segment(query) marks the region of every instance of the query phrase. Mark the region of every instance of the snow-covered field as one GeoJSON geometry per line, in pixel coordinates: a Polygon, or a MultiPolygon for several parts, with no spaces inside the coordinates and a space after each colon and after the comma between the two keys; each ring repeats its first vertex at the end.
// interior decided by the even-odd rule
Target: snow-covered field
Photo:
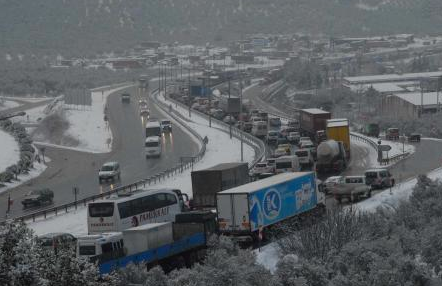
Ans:
{"type": "Polygon", "coordinates": [[[4,100],[0,98],[0,111],[2,111],[17,107],[21,106],[21,104],[16,101],[10,100],[4,100]]]}
{"type": "MultiPolygon", "coordinates": [[[[240,162],[240,142],[237,138],[230,139],[228,134],[217,129],[208,127],[208,123],[206,119],[193,114],[191,118],[192,122],[185,123],[203,137],[207,136],[209,140],[205,155],[202,160],[194,165],[194,170],[203,169],[224,162],[240,162]]],[[[37,234],[42,234],[50,232],[55,232],[64,231],[78,235],[87,233],[86,216],[86,208],[80,208],[76,211],[72,212],[36,222],[29,225],[37,234]]],[[[162,187],[180,188],[185,193],[191,195],[191,170],[189,169],[182,173],[171,178],[156,185],[151,185],[151,188],[162,187]]],[[[244,162],[252,162],[254,158],[254,152],[253,148],[244,143],[244,162]]],[[[173,108],[180,113],[184,116],[189,112],[181,108],[173,108]]],[[[179,124],[176,120],[173,124],[179,124]]]]}
{"type": "Polygon", "coordinates": [[[80,142],[79,146],[77,148],[86,152],[97,153],[105,153],[111,151],[112,133],[106,121],[104,121],[104,112],[108,96],[114,92],[126,88],[126,86],[102,91],[92,91],[91,96],[92,102],[91,106],[84,110],[74,110],[70,109],[66,111],[65,115],[70,124],[67,133],[72,137],[80,142]]]}
{"type": "Polygon", "coordinates": [[[17,163],[20,159],[20,149],[18,143],[13,136],[2,130],[0,130],[0,143],[1,147],[0,158],[0,173],[6,170],[6,168],[17,163]]]}

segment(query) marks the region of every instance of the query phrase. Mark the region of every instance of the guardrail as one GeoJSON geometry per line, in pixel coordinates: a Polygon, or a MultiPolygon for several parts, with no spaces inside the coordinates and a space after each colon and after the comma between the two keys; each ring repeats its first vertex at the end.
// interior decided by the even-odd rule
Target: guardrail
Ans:
{"type": "Polygon", "coordinates": [[[349,136],[355,140],[363,142],[369,145],[377,152],[378,152],[378,143],[373,140],[365,136],[362,136],[356,133],[351,132],[349,136]]]}
{"type": "Polygon", "coordinates": [[[36,221],[36,219],[41,218],[47,219],[49,215],[56,216],[60,213],[66,213],[80,206],[85,206],[90,202],[94,202],[95,200],[107,198],[113,194],[124,193],[130,193],[142,187],[144,188],[162,181],[177,174],[182,173],[187,169],[192,168],[195,163],[202,159],[205,154],[206,149],[206,145],[201,136],[175,115],[168,112],[167,108],[162,105],[157,105],[177,121],[201,142],[201,147],[198,153],[194,156],[185,158],[191,160],[183,160],[173,167],[155,174],[149,177],[127,185],[118,187],[114,189],[98,194],[86,197],[76,201],[50,208],[42,210],[14,218],[12,220],[31,221],[36,221]]]}
{"type": "MultiPolygon", "coordinates": [[[[254,148],[255,153],[255,157],[253,161],[249,165],[249,169],[253,168],[253,167],[265,157],[266,152],[266,148],[264,142],[248,133],[242,131],[236,127],[232,126],[232,135],[236,138],[241,140],[241,136],[245,143],[254,148]]],[[[230,128],[229,124],[212,117],[212,123],[214,123],[221,127],[220,130],[224,131],[224,132],[228,133],[230,128]]],[[[174,104],[178,105],[182,108],[190,108],[186,105],[169,97],[166,99],[174,104]]],[[[205,119],[209,120],[209,116],[206,114],[193,109],[192,108],[192,113],[197,114],[205,119]]]]}

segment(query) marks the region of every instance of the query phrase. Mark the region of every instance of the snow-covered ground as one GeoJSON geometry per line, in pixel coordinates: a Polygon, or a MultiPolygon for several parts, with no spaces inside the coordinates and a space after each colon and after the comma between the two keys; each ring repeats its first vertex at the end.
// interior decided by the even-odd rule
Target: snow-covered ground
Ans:
{"type": "MultiPolygon", "coordinates": [[[[6,186],[0,188],[0,193],[4,192],[8,190],[16,187],[32,179],[37,177],[41,174],[46,170],[47,166],[45,163],[41,162],[42,163],[34,162],[33,166],[30,170],[28,174],[23,174],[19,175],[17,180],[15,180],[10,183],[2,183],[6,186]]],[[[46,157],[45,158],[46,163],[50,162],[50,158],[46,157]]]]}
{"type": "MultiPolygon", "coordinates": [[[[203,169],[224,162],[240,162],[240,142],[237,138],[230,139],[228,134],[217,129],[208,127],[208,123],[206,119],[192,113],[191,122],[185,123],[203,137],[207,136],[209,140],[207,146],[205,155],[201,161],[197,162],[194,166],[194,170],[203,169]]],[[[65,231],[77,235],[85,234],[87,232],[86,217],[86,208],[79,208],[78,210],[65,214],[28,224],[37,234],[43,234],[53,232],[65,231]]],[[[190,195],[192,194],[190,168],[182,173],[163,181],[156,185],[151,185],[150,188],[166,187],[177,188],[190,195]]],[[[244,162],[252,162],[254,158],[254,149],[250,146],[244,143],[244,162]]],[[[174,110],[179,112],[187,118],[188,110],[173,106],[174,110]]],[[[173,121],[174,124],[180,124],[176,121],[173,121]]],[[[218,125],[212,124],[215,128],[218,125]]]]}
{"type": "Polygon", "coordinates": [[[0,130],[0,142],[1,146],[0,159],[0,173],[6,170],[6,168],[17,163],[20,159],[20,148],[18,143],[13,136],[6,132],[2,130],[0,130]]]}
{"type": "Polygon", "coordinates": [[[124,87],[121,87],[102,91],[93,91],[91,94],[92,103],[90,107],[80,110],[68,109],[65,113],[66,118],[69,122],[69,127],[66,132],[67,134],[80,142],[78,149],[93,153],[106,153],[111,151],[112,144],[112,133],[107,121],[104,121],[104,112],[108,96],[113,92],[126,88],[124,87]]]}
{"type": "MultiPolygon", "coordinates": [[[[415,146],[410,144],[394,141],[382,140],[381,145],[389,145],[392,149],[388,153],[388,157],[391,158],[394,156],[405,153],[413,154],[415,151],[415,146]]],[[[376,150],[375,150],[364,142],[352,139],[350,144],[367,147],[369,152],[369,156],[364,160],[367,160],[366,165],[374,168],[383,167],[387,167],[393,165],[398,161],[391,162],[387,165],[382,165],[377,161],[378,155],[376,150]]],[[[374,138],[367,137],[361,134],[357,134],[360,136],[374,141],[374,138]]],[[[387,152],[384,152],[383,157],[387,159],[387,152]]]]}
{"type": "Polygon", "coordinates": [[[2,111],[17,107],[19,107],[21,104],[16,101],[10,100],[5,100],[0,98],[0,111],[2,111]]]}

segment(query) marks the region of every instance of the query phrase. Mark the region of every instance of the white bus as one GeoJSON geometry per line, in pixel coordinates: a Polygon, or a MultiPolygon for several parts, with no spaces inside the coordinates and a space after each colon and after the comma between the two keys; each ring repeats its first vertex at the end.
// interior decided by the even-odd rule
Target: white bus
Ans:
{"type": "Polygon", "coordinates": [[[151,137],[147,137],[145,141],[145,153],[146,157],[161,157],[162,147],[161,137],[155,136],[149,136],[151,137]]]}
{"type": "Polygon", "coordinates": [[[145,127],[146,137],[157,136],[161,137],[162,132],[160,122],[158,121],[148,121],[145,127]]]}
{"type": "Polygon", "coordinates": [[[278,158],[276,158],[275,165],[275,172],[276,174],[288,172],[298,172],[300,171],[299,160],[297,156],[295,155],[288,155],[286,156],[282,156],[278,158]]]}
{"type": "Polygon", "coordinates": [[[96,258],[100,258],[104,260],[108,260],[113,259],[124,256],[124,249],[123,234],[120,232],[112,232],[110,233],[106,233],[93,235],[81,236],[77,238],[77,244],[76,251],[77,257],[96,258]]]}
{"type": "Polygon", "coordinates": [[[140,190],[129,196],[112,198],[91,203],[88,204],[87,214],[88,234],[98,234],[106,232],[118,232],[133,227],[150,223],[174,221],[175,215],[187,210],[188,208],[186,204],[188,197],[186,194],[182,194],[180,190],[174,189],[161,189],[159,190],[140,190]]]}

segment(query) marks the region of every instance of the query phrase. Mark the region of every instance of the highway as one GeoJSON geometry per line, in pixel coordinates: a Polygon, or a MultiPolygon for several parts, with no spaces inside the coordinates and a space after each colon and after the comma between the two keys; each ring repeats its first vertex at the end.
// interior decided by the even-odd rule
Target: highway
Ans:
{"type": "MultiPolygon", "coordinates": [[[[442,166],[442,142],[440,141],[428,140],[424,139],[419,143],[414,143],[416,149],[414,154],[392,166],[389,169],[398,182],[414,177],[417,175],[427,173],[434,169],[442,166]]],[[[263,100],[261,96],[266,86],[255,85],[245,90],[243,94],[244,98],[249,99],[255,107],[273,114],[284,115],[289,115],[290,109],[286,106],[281,105],[279,106],[271,104],[263,100]]],[[[347,175],[359,175],[364,173],[366,169],[370,168],[366,159],[369,154],[368,145],[366,148],[358,145],[352,145],[351,148],[352,157],[348,169],[342,174],[347,175]]]]}
{"type": "MultiPolygon", "coordinates": [[[[19,187],[0,194],[0,203],[2,212],[6,211],[8,192],[13,200],[10,217],[14,217],[26,213],[42,209],[42,208],[23,210],[20,202],[25,194],[31,190],[46,187],[54,190],[54,206],[74,201],[73,187],[79,187],[79,199],[107,190],[112,187],[132,183],[178,164],[181,156],[194,156],[198,151],[197,144],[189,135],[178,128],[174,128],[172,134],[163,136],[163,152],[160,158],[152,158],[146,159],[144,155],[144,132],[143,123],[146,119],[139,116],[138,103],[138,97],[134,96],[129,104],[121,102],[120,91],[110,95],[108,99],[108,116],[113,135],[112,152],[105,154],[93,154],[58,148],[46,147],[45,155],[52,160],[43,174],[19,187]],[[105,161],[119,161],[121,168],[121,181],[111,186],[111,182],[99,186],[98,177],[98,170],[105,161]]],[[[148,101],[151,118],[164,118],[157,108],[148,101]]],[[[138,95],[138,88],[133,87],[126,90],[134,95],[138,95]]],[[[147,99],[147,94],[141,95],[147,99]]]]}

